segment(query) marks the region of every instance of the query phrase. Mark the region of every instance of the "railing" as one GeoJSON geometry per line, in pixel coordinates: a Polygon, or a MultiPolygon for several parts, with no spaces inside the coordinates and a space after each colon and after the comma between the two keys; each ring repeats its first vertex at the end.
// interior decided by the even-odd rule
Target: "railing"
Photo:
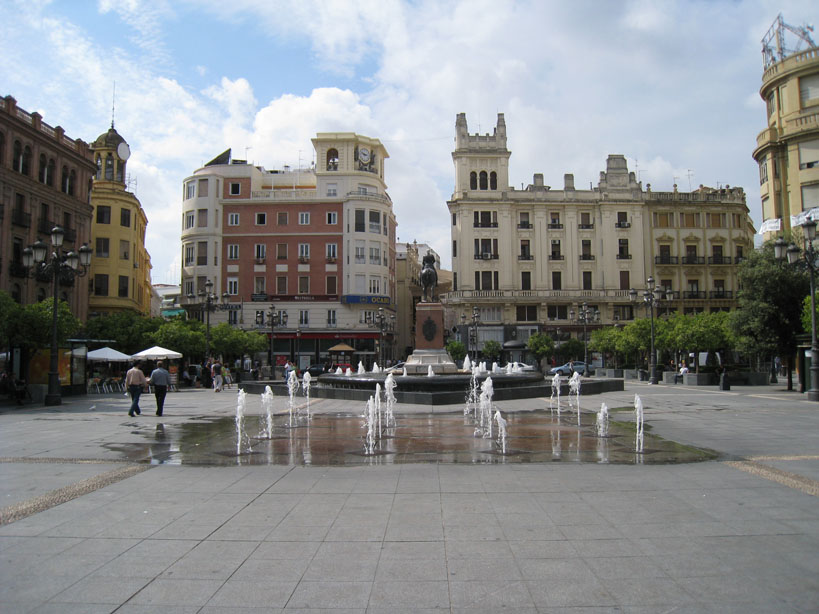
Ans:
{"type": "Polygon", "coordinates": [[[254,260],[255,264],[265,264],[266,260],[266,258],[262,257],[260,258],[255,258],[254,260]]]}
{"type": "Polygon", "coordinates": [[[44,234],[50,234],[55,225],[53,221],[47,219],[39,218],[37,225],[37,231],[44,234]]]}
{"type": "Polygon", "coordinates": [[[580,223],[582,224],[578,224],[578,228],[581,229],[591,229],[595,228],[593,223],[585,224],[580,223]]]}
{"type": "Polygon", "coordinates": [[[9,272],[11,276],[16,277],[23,277],[23,278],[27,276],[27,270],[24,266],[22,262],[18,261],[12,261],[9,265],[9,272]]]}
{"type": "Polygon", "coordinates": [[[521,254],[519,255],[518,256],[518,260],[526,260],[524,261],[532,260],[534,259],[533,255],[529,254],[521,254]]]}
{"type": "Polygon", "coordinates": [[[72,243],[76,241],[77,231],[73,228],[64,228],[64,241],[72,242],[72,243]]]}
{"type": "Polygon", "coordinates": [[[580,256],[580,260],[583,261],[590,261],[595,260],[595,255],[589,254],[581,254],[580,256]]]}
{"type": "Polygon", "coordinates": [[[488,260],[499,259],[499,255],[497,253],[485,252],[477,253],[474,255],[474,259],[479,260],[488,260]]]}
{"type": "Polygon", "coordinates": [[[683,299],[706,299],[706,291],[683,291],[683,299]]]}
{"type": "Polygon", "coordinates": [[[708,264],[721,265],[730,265],[732,259],[728,256],[713,256],[708,258],[708,264]]]}
{"type": "Polygon", "coordinates": [[[710,298],[715,299],[733,299],[733,291],[719,290],[710,291],[710,298]]]}
{"type": "Polygon", "coordinates": [[[678,256],[668,256],[662,255],[660,256],[655,256],[655,264],[664,264],[669,265],[674,264],[674,265],[678,264],[679,260],[678,256]]]}
{"type": "Polygon", "coordinates": [[[551,260],[556,261],[560,261],[564,260],[564,256],[565,255],[552,253],[553,254],[549,254],[548,259],[551,260]]]}
{"type": "Polygon", "coordinates": [[[495,222],[473,222],[473,228],[497,228],[499,223],[495,222]]]}
{"type": "Polygon", "coordinates": [[[621,260],[628,260],[632,259],[632,255],[631,254],[623,253],[619,253],[616,255],[616,259],[621,260]]]}
{"type": "Polygon", "coordinates": [[[552,223],[547,224],[547,228],[550,229],[562,229],[564,228],[563,224],[559,223],[552,222],[552,223]]]}
{"type": "Polygon", "coordinates": [[[299,256],[298,258],[298,262],[302,264],[306,264],[310,262],[309,256],[299,256]]]}
{"type": "Polygon", "coordinates": [[[326,262],[329,263],[335,263],[337,262],[337,258],[336,257],[328,256],[326,258],[326,262]]]}
{"type": "Polygon", "coordinates": [[[31,214],[25,212],[18,209],[12,209],[12,214],[11,218],[12,224],[22,227],[27,228],[31,227],[31,214]]]}
{"type": "Polygon", "coordinates": [[[556,299],[575,300],[580,297],[599,300],[622,301],[630,301],[629,290],[610,289],[582,290],[498,290],[488,291],[462,290],[449,292],[444,295],[448,301],[469,301],[477,298],[510,299],[522,298],[531,299],[556,299]]]}
{"type": "Polygon", "coordinates": [[[682,256],[682,264],[689,265],[701,265],[705,263],[705,258],[698,256],[682,256]]]}
{"type": "Polygon", "coordinates": [[[619,222],[615,222],[615,228],[630,228],[631,226],[630,222],[624,221],[617,221],[619,222]]]}
{"type": "Polygon", "coordinates": [[[517,225],[518,230],[519,229],[532,229],[533,227],[531,223],[526,222],[522,222],[517,225]]]}

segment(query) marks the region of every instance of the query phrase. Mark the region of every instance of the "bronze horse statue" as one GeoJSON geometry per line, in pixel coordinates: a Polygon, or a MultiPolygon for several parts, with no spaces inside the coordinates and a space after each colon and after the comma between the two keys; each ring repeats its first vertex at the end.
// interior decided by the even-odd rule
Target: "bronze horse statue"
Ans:
{"type": "Polygon", "coordinates": [[[422,260],[423,267],[419,275],[420,281],[423,291],[422,302],[432,302],[435,298],[435,289],[438,279],[437,272],[435,268],[435,258],[429,250],[422,260]]]}

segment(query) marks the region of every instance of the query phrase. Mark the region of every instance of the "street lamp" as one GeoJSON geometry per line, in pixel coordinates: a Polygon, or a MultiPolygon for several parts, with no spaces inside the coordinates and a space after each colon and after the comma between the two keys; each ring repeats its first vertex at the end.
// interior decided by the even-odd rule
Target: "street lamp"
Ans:
{"type": "Polygon", "coordinates": [[[802,255],[809,272],[811,321],[811,352],[810,375],[810,387],[807,392],[809,401],[819,401],[819,345],[817,345],[817,331],[815,293],[815,271],[817,267],[817,254],[814,248],[814,241],[816,237],[816,221],[808,220],[802,225],[804,247],[803,251],[792,242],[785,251],[785,242],[781,237],[774,242],[775,257],[781,261],[786,254],[788,264],[795,264],[802,255]]]}
{"type": "MultiPolygon", "coordinates": [[[[221,311],[228,307],[227,303],[230,295],[226,292],[221,295],[221,304],[216,303],[220,297],[212,291],[214,285],[211,280],[207,280],[205,284],[205,289],[198,292],[198,296],[203,308],[206,312],[206,361],[210,356],[210,312],[218,307],[221,311]]],[[[192,293],[188,293],[188,299],[192,301],[198,298],[192,293]]]]}
{"type": "Polygon", "coordinates": [[[296,352],[296,366],[297,372],[300,367],[300,343],[302,332],[300,328],[296,330],[297,345],[296,352]]]}
{"type": "Polygon", "coordinates": [[[286,326],[288,317],[286,310],[282,312],[277,312],[273,304],[270,304],[268,315],[268,320],[271,329],[270,336],[270,353],[269,360],[271,367],[271,380],[275,380],[274,340],[275,326],[286,326]]]}
{"type": "Polygon", "coordinates": [[[478,307],[474,306],[472,309],[472,316],[471,316],[474,334],[473,336],[474,340],[474,357],[473,362],[477,362],[478,358],[478,324],[480,321],[480,312],[478,307]]]}
{"type": "Polygon", "coordinates": [[[61,405],[61,389],[60,385],[57,334],[58,295],[61,276],[67,285],[73,284],[73,278],[87,275],[93,250],[86,244],[79,248],[79,254],[73,251],[64,254],[61,249],[65,233],[63,227],[55,226],[51,232],[51,244],[53,249],[50,257],[47,258],[48,246],[39,239],[31,246],[23,249],[23,263],[27,273],[44,280],[53,281],[52,329],[47,394],[45,398],[45,405],[61,405]]]}
{"type": "MultiPolygon", "coordinates": [[[[583,302],[580,307],[577,313],[577,322],[583,325],[584,347],[584,371],[583,376],[588,377],[589,375],[588,364],[588,340],[586,332],[587,324],[599,321],[600,315],[598,310],[590,308],[586,302],[583,302]]],[[[575,311],[572,309],[569,314],[571,320],[575,320],[575,311]]]]}
{"type": "MultiPolygon", "coordinates": [[[[657,371],[657,358],[655,348],[655,339],[654,308],[659,302],[667,297],[665,290],[661,286],[656,285],[653,277],[647,278],[647,288],[643,291],[642,296],[643,301],[650,315],[650,373],[649,384],[658,384],[657,371]]],[[[633,288],[628,292],[632,302],[638,302],[638,291],[633,288]]]]}

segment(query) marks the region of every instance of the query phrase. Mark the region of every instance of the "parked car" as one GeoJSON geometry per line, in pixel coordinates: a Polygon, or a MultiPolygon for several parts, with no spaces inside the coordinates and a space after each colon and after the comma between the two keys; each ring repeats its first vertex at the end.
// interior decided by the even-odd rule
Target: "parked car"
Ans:
{"type": "Polygon", "coordinates": [[[306,370],[306,372],[310,373],[311,377],[316,377],[325,373],[325,366],[323,363],[314,364],[309,366],[306,370]]]}
{"type": "MultiPolygon", "coordinates": [[[[565,376],[570,376],[574,371],[583,374],[585,368],[585,363],[582,361],[574,361],[574,363],[566,363],[560,366],[554,367],[548,372],[552,375],[559,373],[565,376]]],[[[592,371],[590,368],[590,374],[592,371]]]]}
{"type": "Polygon", "coordinates": [[[331,373],[335,373],[338,368],[340,367],[342,371],[342,372],[346,372],[348,368],[352,370],[351,364],[347,363],[334,363],[331,367],[330,371],[331,373]]]}
{"type": "Polygon", "coordinates": [[[534,371],[535,369],[534,365],[529,365],[524,363],[516,362],[508,363],[512,365],[512,370],[529,371],[534,371]]]}
{"type": "Polygon", "coordinates": [[[402,372],[405,365],[405,361],[400,361],[395,364],[385,369],[385,372],[391,373],[402,372]]]}

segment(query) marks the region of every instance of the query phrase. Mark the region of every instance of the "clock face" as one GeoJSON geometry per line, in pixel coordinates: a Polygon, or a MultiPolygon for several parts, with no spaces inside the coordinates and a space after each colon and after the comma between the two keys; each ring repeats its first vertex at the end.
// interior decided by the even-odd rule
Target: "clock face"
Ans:
{"type": "Polygon", "coordinates": [[[361,148],[359,151],[359,158],[362,162],[366,163],[369,162],[370,158],[370,153],[368,149],[366,148],[361,148]]]}
{"type": "Polygon", "coordinates": [[[121,160],[126,161],[130,156],[130,149],[127,143],[123,142],[118,145],[117,150],[118,155],[121,160]]]}

